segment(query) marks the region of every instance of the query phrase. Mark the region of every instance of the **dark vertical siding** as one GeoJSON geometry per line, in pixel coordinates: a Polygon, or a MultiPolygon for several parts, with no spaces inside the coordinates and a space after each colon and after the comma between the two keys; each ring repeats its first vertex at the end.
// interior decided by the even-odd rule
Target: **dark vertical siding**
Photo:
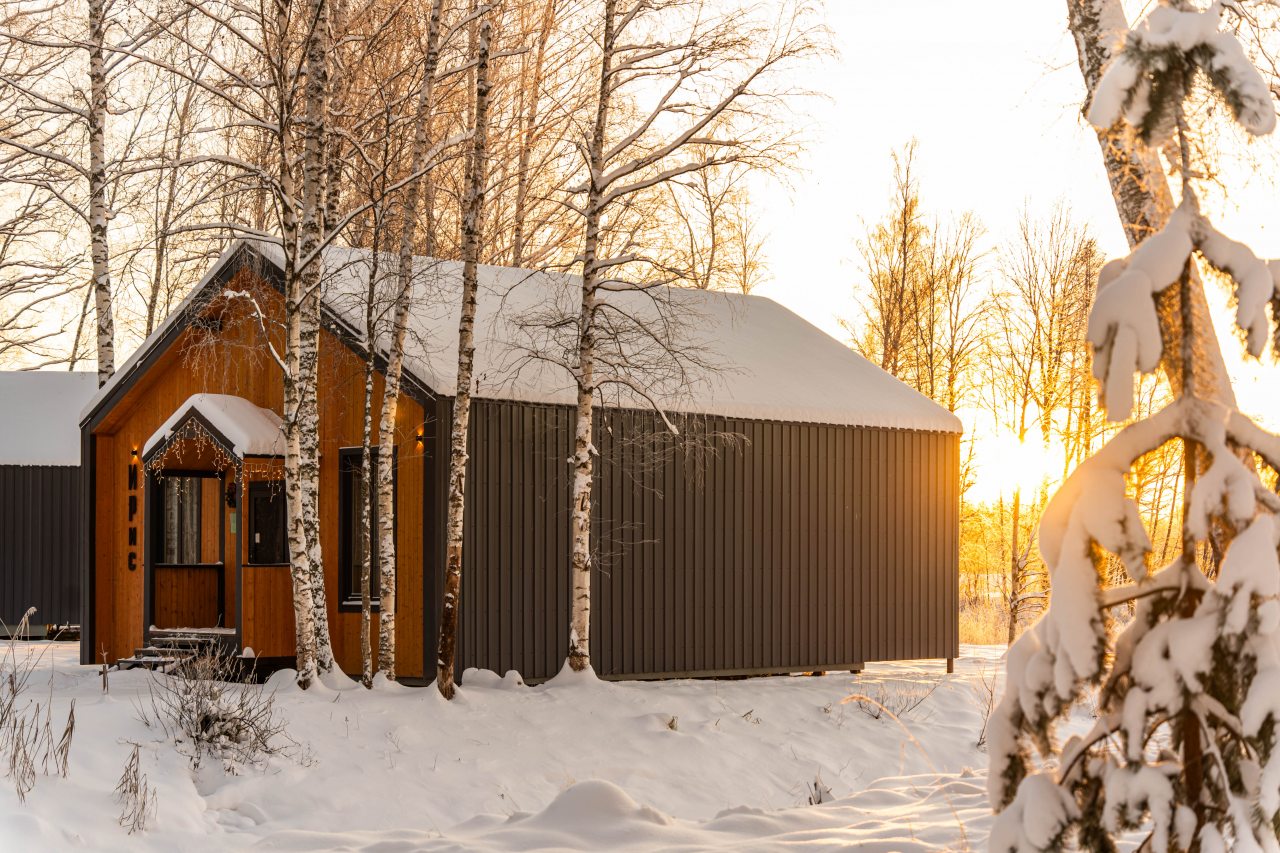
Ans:
{"type": "MultiPolygon", "coordinates": [[[[596,573],[593,583],[592,652],[597,672],[607,676],[839,669],[883,659],[958,655],[958,436],[935,433],[700,417],[682,424],[685,437],[700,436],[707,448],[685,454],[649,411],[600,410],[594,444],[599,452],[593,521],[596,573]]],[[[459,665],[498,670],[517,669],[528,679],[555,675],[567,654],[571,408],[477,399],[473,404],[459,665]]],[[[438,574],[443,568],[443,513],[440,507],[435,547],[438,574]]],[[[438,470],[447,468],[447,435],[436,441],[438,470]]],[[[447,425],[447,402],[438,413],[447,425]]]]}
{"type": "Polygon", "coordinates": [[[80,621],[80,577],[78,559],[80,540],[80,468],[64,466],[0,466],[0,620],[10,627],[15,626],[29,606],[37,608],[32,624],[74,624],[80,621]]]}

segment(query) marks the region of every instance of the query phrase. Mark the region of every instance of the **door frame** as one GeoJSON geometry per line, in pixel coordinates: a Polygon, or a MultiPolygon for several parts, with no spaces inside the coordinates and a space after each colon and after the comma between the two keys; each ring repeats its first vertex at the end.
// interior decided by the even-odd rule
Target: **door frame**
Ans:
{"type": "MultiPolygon", "coordinates": [[[[144,611],[143,642],[150,642],[150,633],[155,617],[155,601],[156,569],[175,568],[189,568],[216,571],[218,595],[217,609],[219,622],[227,622],[226,598],[226,509],[225,503],[226,485],[226,471],[217,471],[182,469],[166,469],[162,471],[145,473],[144,500],[144,611]],[[157,563],[154,537],[158,529],[153,518],[161,505],[156,496],[158,478],[167,476],[217,479],[219,483],[218,515],[219,563],[179,564],[157,563]]],[[[232,627],[226,625],[190,627],[232,627]]],[[[239,629],[238,623],[235,627],[238,637],[239,629]]],[[[206,508],[201,505],[201,516],[206,508]]]]}

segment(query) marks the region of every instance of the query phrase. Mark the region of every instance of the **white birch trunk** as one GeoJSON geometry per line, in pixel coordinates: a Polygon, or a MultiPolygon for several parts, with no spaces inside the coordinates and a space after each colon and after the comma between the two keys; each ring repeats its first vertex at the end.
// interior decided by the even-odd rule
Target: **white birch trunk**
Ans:
{"type": "MultiPolygon", "coordinates": [[[[300,406],[298,377],[301,345],[301,312],[298,297],[301,292],[301,283],[290,257],[286,254],[286,325],[284,389],[284,414],[286,438],[285,479],[289,556],[295,626],[297,682],[302,689],[308,688],[317,677],[313,596],[307,542],[301,472],[301,442],[298,415],[300,406]]],[[[285,245],[296,244],[296,228],[290,215],[286,214],[283,222],[285,245]]]]}
{"type": "MultiPolygon", "coordinates": [[[[397,296],[394,311],[384,391],[379,424],[379,465],[377,483],[379,553],[379,599],[380,605],[378,667],[388,679],[395,679],[395,637],[397,556],[395,538],[394,476],[395,472],[395,428],[402,380],[403,354],[414,287],[413,240],[417,219],[418,201],[424,176],[410,182],[406,190],[398,256],[397,296]]],[[[426,169],[430,140],[429,127],[435,78],[439,60],[439,33],[443,0],[433,0],[430,11],[423,78],[419,95],[417,119],[412,150],[411,174],[420,174],[426,169]]]]}
{"type": "Polygon", "coordinates": [[[298,249],[305,263],[298,273],[302,288],[299,301],[298,400],[299,477],[301,494],[302,520],[307,550],[307,567],[310,578],[317,668],[322,672],[332,671],[334,664],[328,622],[327,600],[319,526],[319,487],[320,469],[319,446],[318,382],[322,262],[318,254],[322,242],[325,194],[325,127],[327,115],[327,0],[309,0],[308,19],[312,24],[306,44],[304,61],[306,79],[304,93],[302,180],[302,213],[298,249]]]}
{"type": "Polygon", "coordinates": [[[376,334],[375,323],[381,228],[381,218],[375,214],[375,230],[370,273],[366,294],[366,315],[365,319],[366,339],[360,486],[358,498],[361,551],[360,582],[361,611],[360,634],[362,671],[361,682],[367,688],[371,688],[374,671],[371,632],[372,598],[372,545],[370,517],[372,490],[372,409],[376,364],[376,334]]]}
{"type": "Polygon", "coordinates": [[[457,377],[451,437],[446,549],[447,559],[437,660],[437,686],[443,696],[450,699],[454,696],[454,669],[457,631],[460,614],[468,434],[474,361],[474,324],[477,307],[478,271],[488,154],[487,143],[488,101],[490,92],[489,67],[491,24],[486,17],[479,28],[476,58],[474,128],[468,170],[462,229],[462,250],[463,266],[457,377]]]}
{"type": "Polygon", "coordinates": [[[371,442],[373,373],[372,369],[366,369],[366,384],[364,430],[361,461],[360,485],[358,498],[359,506],[361,549],[360,584],[361,606],[360,638],[361,648],[361,683],[367,688],[371,688],[374,672],[371,630],[372,602],[371,588],[372,580],[372,566],[370,516],[372,467],[371,442]]]}
{"type": "Polygon", "coordinates": [[[612,62],[615,45],[616,0],[605,0],[603,13],[602,52],[597,105],[588,155],[589,176],[585,213],[582,289],[578,324],[577,385],[571,506],[571,624],[568,660],[573,671],[590,669],[590,624],[592,568],[591,518],[594,448],[592,442],[593,423],[596,293],[599,276],[598,259],[603,196],[601,181],[604,169],[606,134],[612,90],[612,62]]]}
{"type": "Polygon", "coordinates": [[[105,20],[105,0],[88,0],[90,102],[88,111],[89,173],[89,218],[92,277],[97,329],[97,368],[99,385],[104,384],[115,371],[113,303],[109,264],[108,219],[105,141],[107,109],[107,85],[104,56],[105,20]]]}

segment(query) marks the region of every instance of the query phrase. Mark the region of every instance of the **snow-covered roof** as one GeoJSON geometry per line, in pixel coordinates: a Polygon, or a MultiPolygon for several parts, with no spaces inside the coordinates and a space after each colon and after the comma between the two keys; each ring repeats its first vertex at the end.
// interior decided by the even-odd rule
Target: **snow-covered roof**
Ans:
{"type": "Polygon", "coordinates": [[[199,414],[232,445],[230,449],[241,458],[248,456],[284,456],[285,444],[281,417],[271,410],[260,407],[241,397],[221,394],[195,394],[188,398],[146,441],[143,450],[144,458],[159,444],[170,436],[191,413],[199,414]]]}
{"type": "MultiPolygon", "coordinates": [[[[712,368],[697,372],[677,390],[646,389],[668,410],[741,418],[909,429],[957,433],[963,428],[958,418],[780,304],[766,297],[682,288],[656,288],[661,293],[629,291],[608,293],[604,298],[633,315],[655,320],[657,302],[684,321],[677,333],[680,344],[700,351],[712,368]]],[[[476,330],[476,397],[573,405],[576,397],[571,377],[562,367],[529,356],[531,340],[527,322],[531,316],[554,313],[573,317],[580,294],[580,278],[567,274],[481,265],[476,330]]],[[[460,262],[417,259],[414,272],[419,278],[405,356],[405,366],[435,392],[451,397],[456,391],[456,359],[462,266],[460,262]]],[[[363,329],[370,251],[331,247],[325,252],[326,278],[325,303],[353,329],[363,329]]],[[[278,246],[266,246],[263,253],[278,264],[282,259],[278,246]]],[[[623,392],[620,404],[649,404],[623,392]]]]}
{"type": "Polygon", "coordinates": [[[77,414],[97,389],[97,378],[94,372],[36,371],[0,372],[0,465],[55,466],[78,466],[80,462],[80,437],[77,414]]]}
{"type": "MultiPolygon", "coordinates": [[[[680,345],[699,350],[714,369],[702,369],[676,389],[648,388],[649,395],[667,410],[744,418],[960,433],[960,419],[786,308],[766,297],[678,288],[658,288],[648,292],[625,291],[607,294],[606,300],[639,317],[660,301],[682,319],[680,345]]],[[[541,358],[530,358],[531,333],[526,322],[532,314],[547,314],[549,305],[571,317],[579,292],[579,278],[561,273],[481,266],[476,325],[475,397],[571,405],[575,399],[573,380],[564,369],[541,358]]],[[[419,258],[414,265],[418,282],[405,355],[405,369],[435,392],[449,397],[455,393],[461,263],[419,258]]],[[[364,325],[364,304],[371,252],[332,246],[325,250],[325,306],[357,335],[364,325]]],[[[141,357],[163,337],[189,304],[188,300],[170,316],[85,407],[81,418],[88,417],[116,384],[138,367],[141,357]]],[[[280,246],[256,242],[234,244],[204,278],[204,285],[245,245],[278,267],[283,262],[280,246]]],[[[644,406],[650,402],[614,392],[609,403],[644,406]]]]}

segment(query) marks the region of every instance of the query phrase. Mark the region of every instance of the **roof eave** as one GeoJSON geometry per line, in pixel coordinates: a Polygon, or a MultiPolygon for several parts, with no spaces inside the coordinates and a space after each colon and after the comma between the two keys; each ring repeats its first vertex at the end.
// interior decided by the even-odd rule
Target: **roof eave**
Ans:
{"type": "MultiPolygon", "coordinates": [[[[241,270],[252,264],[278,289],[283,290],[283,269],[256,246],[257,242],[241,238],[226,250],[186,297],[93,396],[82,410],[79,423],[81,429],[96,426],[133,385],[176,340],[189,324],[188,310],[216,286],[222,286],[241,270]]],[[[322,304],[325,319],[333,332],[351,346],[356,332],[332,309],[322,304]]],[[[413,395],[424,401],[435,393],[430,386],[406,367],[402,367],[403,380],[413,395]]]]}

